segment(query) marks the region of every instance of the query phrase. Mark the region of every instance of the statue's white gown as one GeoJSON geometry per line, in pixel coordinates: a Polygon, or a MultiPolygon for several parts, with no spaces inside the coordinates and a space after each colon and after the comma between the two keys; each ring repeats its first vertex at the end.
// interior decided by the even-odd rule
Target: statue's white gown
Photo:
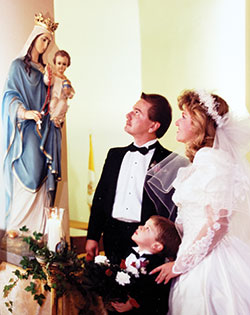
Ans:
{"type": "MultiPolygon", "coordinates": [[[[246,178],[235,178],[232,182],[232,176],[237,176],[237,165],[233,164],[225,152],[207,148],[203,148],[198,151],[192,164],[186,168],[180,169],[174,182],[175,192],[173,198],[178,207],[178,215],[176,221],[177,226],[183,234],[181,244],[174,267],[174,271],[182,275],[173,279],[169,302],[169,314],[180,315],[229,315],[233,314],[242,315],[250,315],[250,246],[233,235],[232,219],[237,215],[235,211],[244,207],[246,193],[244,183],[246,178]]],[[[241,230],[244,226],[237,226],[241,230]]]]}

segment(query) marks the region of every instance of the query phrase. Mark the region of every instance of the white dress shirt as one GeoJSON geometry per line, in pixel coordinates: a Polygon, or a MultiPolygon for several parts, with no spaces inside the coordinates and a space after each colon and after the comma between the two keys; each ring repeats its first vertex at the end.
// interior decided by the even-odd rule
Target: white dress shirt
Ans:
{"type": "Polygon", "coordinates": [[[146,261],[147,258],[145,257],[141,257],[145,254],[150,255],[152,255],[152,253],[146,250],[141,251],[140,252],[139,247],[133,247],[134,251],[138,253],[139,255],[138,259],[134,253],[132,253],[126,258],[125,263],[126,267],[133,266],[139,270],[142,265],[141,263],[145,261],[146,261]]]}
{"type": "MultiPolygon", "coordinates": [[[[137,151],[134,152],[128,151],[125,155],[122,162],[118,178],[115,198],[113,208],[112,217],[121,221],[130,222],[140,222],[141,218],[141,207],[143,194],[143,190],[145,178],[149,165],[155,150],[155,148],[150,150],[146,155],[144,155],[137,151]]],[[[143,145],[144,147],[148,147],[153,144],[158,140],[156,139],[150,141],[143,145]]]]}

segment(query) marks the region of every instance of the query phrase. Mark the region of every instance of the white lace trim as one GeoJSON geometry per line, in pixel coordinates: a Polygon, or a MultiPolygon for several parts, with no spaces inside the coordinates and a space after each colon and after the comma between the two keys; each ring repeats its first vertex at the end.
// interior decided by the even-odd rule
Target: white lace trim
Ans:
{"type": "Polygon", "coordinates": [[[216,215],[212,208],[208,207],[207,212],[207,224],[201,229],[202,233],[198,239],[194,240],[191,246],[178,256],[173,267],[172,271],[176,274],[181,274],[187,272],[193,268],[201,262],[219,243],[228,231],[229,219],[230,213],[226,210],[220,210],[216,215]]]}
{"type": "Polygon", "coordinates": [[[184,273],[196,266],[207,254],[209,248],[212,243],[213,238],[215,233],[214,232],[211,228],[208,228],[207,233],[206,235],[199,240],[196,241],[190,248],[187,252],[186,254],[180,256],[176,262],[173,267],[173,272],[177,274],[182,273],[184,273]]]}

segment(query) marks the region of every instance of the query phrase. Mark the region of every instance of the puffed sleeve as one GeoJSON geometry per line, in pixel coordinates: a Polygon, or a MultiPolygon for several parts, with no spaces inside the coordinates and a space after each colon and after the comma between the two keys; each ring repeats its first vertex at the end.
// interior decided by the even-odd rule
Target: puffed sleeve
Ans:
{"type": "Polygon", "coordinates": [[[174,265],[173,270],[174,273],[179,274],[187,272],[203,260],[218,244],[228,231],[229,223],[232,212],[232,187],[230,187],[230,179],[232,175],[234,166],[231,162],[230,158],[223,152],[209,149],[198,152],[197,157],[193,164],[194,173],[190,185],[194,184],[197,189],[190,198],[203,200],[199,203],[202,204],[200,211],[203,211],[205,218],[205,223],[201,228],[195,239],[193,241],[177,258],[174,265]]]}

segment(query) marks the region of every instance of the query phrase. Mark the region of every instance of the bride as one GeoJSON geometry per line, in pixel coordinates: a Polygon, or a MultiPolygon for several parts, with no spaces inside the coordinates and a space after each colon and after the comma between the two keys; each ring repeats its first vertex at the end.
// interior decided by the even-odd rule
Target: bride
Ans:
{"type": "MultiPolygon", "coordinates": [[[[178,207],[178,215],[176,219],[176,225],[182,237],[182,241],[175,262],[166,263],[154,269],[151,274],[158,273],[155,281],[167,283],[173,277],[169,302],[169,314],[188,315],[199,315],[212,314],[225,315],[234,314],[243,315],[250,314],[250,301],[249,297],[250,287],[250,248],[247,243],[250,239],[249,228],[250,202],[250,181],[248,164],[243,155],[250,149],[246,146],[250,140],[250,119],[238,121],[231,116],[227,103],[219,96],[201,91],[186,90],[178,99],[178,104],[183,116],[176,122],[178,128],[177,140],[186,144],[186,155],[192,163],[187,167],[179,170],[176,178],[172,184],[175,189],[173,200],[178,207]]],[[[163,160],[156,170],[150,170],[152,177],[148,184],[158,197],[159,191],[152,182],[157,178],[157,182],[166,187],[166,171],[170,166],[163,167],[168,162],[163,160]]]]}

